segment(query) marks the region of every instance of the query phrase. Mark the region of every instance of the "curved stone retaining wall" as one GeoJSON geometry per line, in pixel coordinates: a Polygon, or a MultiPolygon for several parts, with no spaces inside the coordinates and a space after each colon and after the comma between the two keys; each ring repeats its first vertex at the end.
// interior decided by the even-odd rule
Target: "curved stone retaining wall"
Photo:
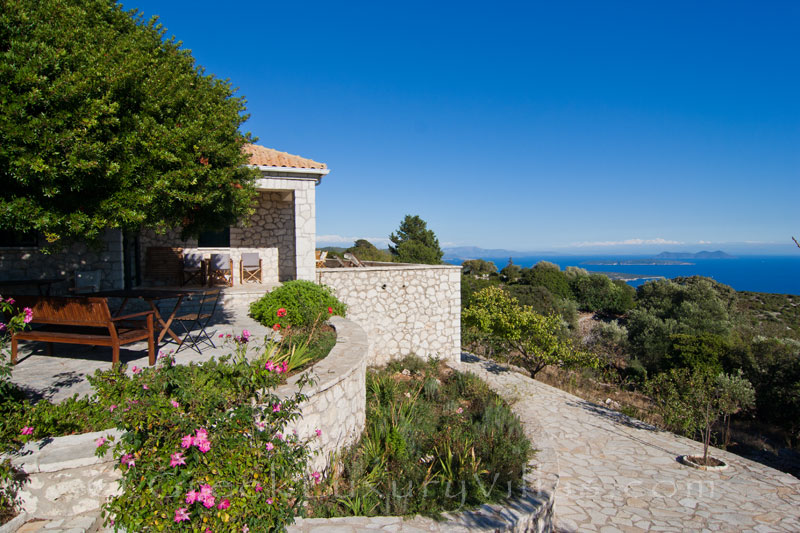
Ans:
{"type": "Polygon", "coordinates": [[[295,429],[301,438],[311,438],[311,447],[316,453],[311,462],[310,469],[320,471],[326,468],[332,455],[338,450],[357,441],[365,426],[366,404],[366,370],[368,351],[367,333],[357,324],[344,318],[334,316],[329,321],[336,330],[337,340],[329,355],[306,372],[293,376],[274,392],[280,397],[287,397],[297,393],[300,377],[307,374],[314,380],[313,385],[305,387],[303,391],[309,398],[301,406],[302,418],[290,430],[295,429]],[[314,433],[318,428],[322,432],[318,438],[314,433]]]}

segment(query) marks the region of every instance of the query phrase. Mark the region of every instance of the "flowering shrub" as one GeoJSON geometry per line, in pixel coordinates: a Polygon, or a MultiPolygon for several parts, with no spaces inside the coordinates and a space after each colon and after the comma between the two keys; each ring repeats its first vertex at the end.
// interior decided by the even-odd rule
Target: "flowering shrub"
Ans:
{"type": "Polygon", "coordinates": [[[329,287],[302,280],[296,280],[285,283],[251,304],[250,309],[250,315],[257,321],[266,326],[271,327],[279,331],[288,327],[310,327],[321,317],[325,318],[331,315],[345,316],[346,306],[335,297],[329,287]]]}
{"type": "Polygon", "coordinates": [[[249,362],[245,356],[246,344],[242,342],[234,355],[196,365],[175,365],[171,356],[161,355],[157,367],[139,370],[130,377],[118,369],[101,373],[91,379],[101,403],[116,414],[118,428],[126,431],[117,444],[111,438],[98,440],[98,454],[102,454],[111,446],[123,472],[122,493],[105,505],[107,523],[133,531],[264,531],[281,530],[303,511],[305,485],[304,472],[309,454],[306,444],[292,434],[284,436],[286,425],[299,417],[298,405],[306,398],[300,393],[290,398],[280,399],[270,392],[279,381],[281,373],[267,368],[264,356],[249,362]]]}

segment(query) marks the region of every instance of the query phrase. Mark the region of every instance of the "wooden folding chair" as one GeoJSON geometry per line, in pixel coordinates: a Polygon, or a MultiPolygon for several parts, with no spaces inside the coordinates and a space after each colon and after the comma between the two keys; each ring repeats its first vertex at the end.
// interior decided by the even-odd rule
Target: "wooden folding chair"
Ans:
{"type": "Polygon", "coordinates": [[[209,287],[217,281],[229,286],[233,286],[233,262],[230,254],[212,254],[209,260],[207,274],[209,287]]]}
{"type": "Polygon", "coordinates": [[[329,252],[326,251],[315,250],[316,262],[316,268],[324,268],[326,265],[326,259],[329,252]]]}
{"type": "Polygon", "coordinates": [[[262,283],[262,261],[258,254],[259,253],[242,253],[240,261],[240,279],[241,285],[251,281],[259,283],[262,283]]]}
{"type": "Polygon", "coordinates": [[[183,256],[181,284],[182,286],[194,281],[203,287],[206,283],[205,265],[202,254],[198,253],[188,253],[183,256]]]}

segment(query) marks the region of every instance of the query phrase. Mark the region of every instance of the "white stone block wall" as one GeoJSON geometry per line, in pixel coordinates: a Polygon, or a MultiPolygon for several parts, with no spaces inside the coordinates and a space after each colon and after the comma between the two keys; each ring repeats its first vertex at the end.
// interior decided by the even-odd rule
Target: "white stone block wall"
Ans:
{"type": "Polygon", "coordinates": [[[370,365],[379,365],[412,353],[422,357],[436,357],[453,361],[459,361],[461,350],[461,337],[460,319],[461,315],[460,288],[461,274],[459,266],[443,265],[403,265],[388,263],[371,263],[369,267],[317,269],[317,282],[332,288],[338,298],[348,306],[347,317],[359,324],[366,330],[369,341],[370,365]]]}
{"type": "MultiPolygon", "coordinates": [[[[324,471],[337,451],[355,443],[360,437],[366,422],[366,370],[368,355],[368,343],[366,334],[360,326],[353,321],[334,316],[329,321],[336,330],[337,340],[329,355],[306,372],[315,382],[302,390],[309,398],[299,406],[303,415],[290,429],[296,430],[300,438],[309,439],[313,454],[309,467],[310,471],[324,471]],[[320,436],[315,435],[318,428],[321,432],[320,436]]],[[[289,379],[287,383],[274,392],[283,399],[296,393],[301,373],[289,379]]]]}
{"type": "MultiPolygon", "coordinates": [[[[69,282],[53,286],[51,294],[64,294],[73,284],[75,271],[101,271],[101,289],[118,289],[123,287],[122,237],[120,230],[106,230],[97,247],[81,242],[75,242],[57,252],[47,253],[36,247],[18,247],[0,248],[0,280],[25,279],[64,278],[69,282]]],[[[36,294],[36,289],[19,288],[13,290],[17,294],[36,294]]]]}

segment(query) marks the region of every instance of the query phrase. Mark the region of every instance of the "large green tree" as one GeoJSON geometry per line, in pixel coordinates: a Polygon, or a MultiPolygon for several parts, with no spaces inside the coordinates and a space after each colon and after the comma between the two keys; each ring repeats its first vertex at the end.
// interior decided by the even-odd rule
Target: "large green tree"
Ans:
{"type": "Polygon", "coordinates": [[[243,166],[248,160],[241,150],[249,135],[238,132],[246,117],[244,99],[235,96],[230,83],[205,74],[179,42],[165,38],[165,30],[158,24],[107,0],[0,0],[0,231],[43,232],[50,243],[76,238],[96,238],[105,227],[133,231],[143,227],[182,227],[186,235],[230,225],[251,210],[255,173],[243,166]]]}
{"type": "Polygon", "coordinates": [[[391,262],[392,258],[391,254],[388,251],[379,249],[372,243],[365,239],[359,239],[354,242],[354,245],[346,250],[346,252],[354,254],[358,259],[366,261],[391,262]]]}
{"type": "Polygon", "coordinates": [[[418,216],[406,215],[396,233],[390,234],[390,240],[394,246],[389,246],[390,252],[396,261],[406,263],[433,264],[441,264],[443,255],[437,238],[432,230],[427,229],[427,223],[418,216]]]}

